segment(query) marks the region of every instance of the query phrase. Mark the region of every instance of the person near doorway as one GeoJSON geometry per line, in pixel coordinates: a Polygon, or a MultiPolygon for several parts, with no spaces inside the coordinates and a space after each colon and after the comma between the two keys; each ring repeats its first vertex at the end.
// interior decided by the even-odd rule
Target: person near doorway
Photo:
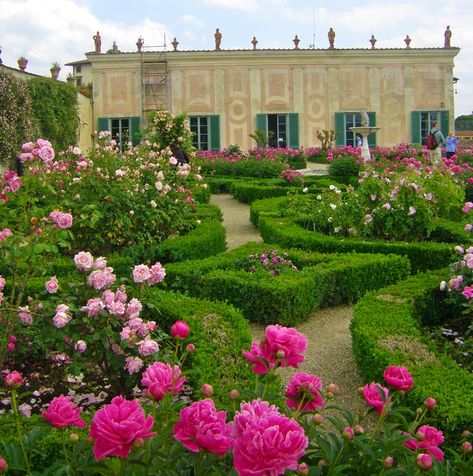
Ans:
{"type": "Polygon", "coordinates": [[[445,144],[445,139],[440,129],[440,125],[439,121],[434,121],[430,130],[429,133],[433,135],[436,142],[437,146],[429,151],[431,163],[437,165],[441,164],[441,149],[445,144]]]}
{"type": "Polygon", "coordinates": [[[363,143],[363,139],[361,135],[359,134],[357,134],[356,137],[356,146],[358,147],[362,147],[363,143]]]}
{"type": "Polygon", "coordinates": [[[449,159],[454,155],[456,155],[457,150],[456,152],[458,141],[459,143],[459,138],[455,137],[454,131],[450,131],[446,139],[446,158],[449,159]]]}

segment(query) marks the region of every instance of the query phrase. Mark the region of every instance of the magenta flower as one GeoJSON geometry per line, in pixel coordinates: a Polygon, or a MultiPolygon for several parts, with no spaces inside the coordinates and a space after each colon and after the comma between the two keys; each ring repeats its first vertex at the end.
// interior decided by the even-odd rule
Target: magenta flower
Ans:
{"type": "Polygon", "coordinates": [[[416,431],[416,438],[404,442],[404,446],[413,451],[421,450],[425,450],[433,456],[441,463],[444,458],[444,452],[437,447],[444,442],[444,436],[442,432],[434,427],[423,425],[416,431]]]}
{"type": "Polygon", "coordinates": [[[76,408],[68,396],[62,395],[54,398],[49,405],[47,411],[42,412],[43,417],[53,426],[59,428],[64,428],[70,426],[76,426],[82,429],[86,427],[86,423],[80,416],[82,409],[80,408],[76,408]]]}
{"type": "Polygon", "coordinates": [[[371,406],[375,408],[378,414],[381,414],[390,400],[389,394],[389,390],[378,383],[372,383],[370,384],[366,384],[363,388],[363,393],[366,403],[371,406]]]}
{"type": "Polygon", "coordinates": [[[174,367],[166,363],[160,362],[155,362],[146,369],[142,376],[141,383],[143,387],[147,387],[145,393],[150,396],[155,400],[162,400],[166,394],[176,394],[181,391],[186,380],[186,377],[181,376],[181,371],[178,365],[174,365],[174,367]]]}
{"type": "Polygon", "coordinates": [[[174,426],[174,436],[176,440],[181,442],[186,448],[193,452],[197,453],[202,449],[221,457],[233,447],[233,439],[231,436],[232,424],[226,424],[226,411],[216,411],[214,402],[210,399],[206,399],[198,401],[180,411],[178,421],[174,426]]]}
{"type": "Polygon", "coordinates": [[[266,374],[270,369],[275,368],[276,362],[268,362],[260,344],[254,341],[251,344],[250,351],[243,351],[243,355],[245,359],[254,364],[252,368],[252,371],[257,374],[266,374]]]}
{"type": "Polygon", "coordinates": [[[465,286],[461,294],[468,300],[469,300],[473,298],[473,287],[467,286],[465,286]]]}
{"type": "Polygon", "coordinates": [[[431,469],[433,465],[433,461],[431,456],[429,454],[425,453],[417,454],[416,461],[417,464],[422,470],[427,471],[431,469]]]}
{"type": "Polygon", "coordinates": [[[297,460],[302,457],[308,445],[308,439],[305,435],[303,429],[296,421],[281,414],[275,406],[270,406],[268,402],[264,402],[258,399],[248,403],[242,403],[240,411],[235,414],[233,433],[235,440],[233,453],[234,457],[234,465],[238,475],[269,476],[277,476],[284,473],[286,469],[297,470],[297,460]]]}
{"type": "Polygon", "coordinates": [[[390,385],[399,391],[404,392],[410,391],[413,387],[414,383],[411,375],[405,367],[391,366],[384,371],[384,380],[390,385]]]}
{"type": "Polygon", "coordinates": [[[190,334],[190,329],[189,325],[185,322],[181,320],[177,320],[172,326],[170,332],[171,337],[175,339],[182,340],[186,339],[190,334]]]}
{"type": "Polygon", "coordinates": [[[143,439],[155,436],[156,432],[151,432],[154,422],[153,417],[150,416],[146,417],[142,409],[136,400],[130,401],[121,396],[113,397],[111,404],[106,405],[95,413],[90,430],[90,436],[94,441],[93,450],[96,461],[109,456],[114,456],[125,458],[130,454],[131,448],[134,442],[139,442],[143,439]]]}
{"type": "Polygon", "coordinates": [[[17,388],[24,384],[25,380],[22,376],[21,373],[15,370],[5,376],[4,380],[4,384],[7,389],[17,388]]]}
{"type": "Polygon", "coordinates": [[[322,408],[325,404],[325,402],[319,391],[322,387],[322,381],[315,375],[304,372],[299,372],[291,377],[285,392],[286,400],[286,405],[291,409],[295,410],[299,409],[300,411],[309,412],[322,408]]]}

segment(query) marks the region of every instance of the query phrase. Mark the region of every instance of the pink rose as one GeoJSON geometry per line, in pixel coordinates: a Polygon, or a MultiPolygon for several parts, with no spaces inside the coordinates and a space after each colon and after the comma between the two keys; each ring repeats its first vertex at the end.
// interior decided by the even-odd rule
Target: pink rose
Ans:
{"type": "Polygon", "coordinates": [[[182,340],[186,339],[190,334],[190,328],[187,323],[181,320],[177,320],[172,326],[170,332],[171,336],[175,339],[182,340]]]}
{"type": "Polygon", "coordinates": [[[71,320],[71,316],[65,313],[59,312],[61,313],[56,313],[56,314],[53,318],[53,323],[56,328],[62,328],[66,326],[70,321],[71,320]]]}
{"type": "Polygon", "coordinates": [[[179,441],[188,449],[193,452],[197,453],[202,449],[221,457],[231,449],[233,445],[233,439],[231,436],[232,425],[226,423],[226,411],[216,411],[214,402],[210,399],[198,401],[180,411],[178,421],[174,426],[174,438],[179,441]]]}
{"type": "Polygon", "coordinates": [[[126,309],[125,305],[121,302],[117,301],[114,301],[108,305],[107,308],[108,312],[112,315],[115,315],[119,317],[124,316],[126,309]]]}
{"type": "Polygon", "coordinates": [[[74,256],[74,261],[77,269],[81,270],[82,271],[88,271],[93,268],[94,263],[94,259],[90,252],[86,252],[82,251],[80,252],[74,256]]]}
{"type": "Polygon", "coordinates": [[[145,337],[145,339],[135,344],[138,346],[138,350],[139,354],[146,357],[154,354],[159,350],[159,346],[158,343],[151,339],[149,335],[145,337]]]}
{"type": "Polygon", "coordinates": [[[82,409],[75,407],[68,396],[62,395],[54,398],[49,405],[47,411],[42,412],[43,417],[52,425],[57,428],[65,428],[69,426],[76,426],[83,429],[87,426],[84,420],[80,416],[82,409]]]}
{"type": "Polygon", "coordinates": [[[322,408],[325,404],[325,402],[319,391],[322,387],[322,382],[317,376],[304,372],[299,372],[291,377],[285,392],[286,400],[286,404],[290,409],[303,411],[304,412],[310,412],[322,408]]]}
{"type": "Polygon", "coordinates": [[[87,311],[88,315],[88,317],[94,317],[98,315],[102,309],[104,309],[105,305],[104,304],[100,298],[93,298],[88,300],[85,308],[82,308],[87,311]]]}
{"type": "Polygon", "coordinates": [[[378,414],[381,414],[390,400],[389,395],[389,390],[382,386],[378,383],[373,383],[367,384],[363,387],[363,393],[366,403],[371,406],[375,408],[378,414]]]}
{"type": "Polygon", "coordinates": [[[48,293],[56,293],[58,290],[59,284],[57,279],[56,276],[52,276],[45,284],[45,288],[48,293]]]}
{"type": "Polygon", "coordinates": [[[67,229],[71,227],[73,222],[73,218],[71,214],[67,213],[62,213],[58,218],[56,222],[59,228],[63,229],[67,229]]]}
{"type": "Polygon", "coordinates": [[[52,147],[48,146],[44,146],[39,149],[39,151],[38,155],[43,162],[48,162],[54,159],[55,155],[55,153],[52,147]]]}
{"type": "Polygon", "coordinates": [[[111,272],[112,268],[107,268],[104,270],[96,270],[92,272],[89,276],[87,281],[88,285],[93,287],[96,290],[100,290],[104,288],[109,287],[116,279],[116,275],[111,272]]]}
{"type": "Polygon", "coordinates": [[[297,460],[302,457],[308,445],[308,439],[305,435],[302,427],[294,420],[280,414],[276,407],[258,399],[248,403],[242,403],[240,411],[235,413],[233,435],[235,439],[233,452],[235,469],[239,475],[270,476],[277,476],[284,473],[286,469],[297,470],[297,460]]]}
{"type": "Polygon", "coordinates": [[[399,391],[404,392],[410,391],[413,387],[414,383],[411,375],[405,367],[391,366],[384,371],[384,379],[386,383],[390,385],[399,391]]]}
{"type": "Polygon", "coordinates": [[[143,387],[146,387],[146,393],[151,396],[155,400],[161,400],[167,394],[176,394],[180,392],[187,378],[181,375],[181,371],[178,365],[174,365],[174,367],[166,363],[160,362],[155,362],[146,369],[142,376],[141,383],[143,387]]]}
{"type": "Polygon", "coordinates": [[[156,433],[151,432],[154,422],[153,417],[150,416],[146,418],[142,409],[136,400],[130,401],[121,396],[113,397],[111,404],[106,405],[95,413],[90,430],[90,436],[94,441],[93,451],[96,461],[109,456],[114,456],[125,458],[130,454],[133,443],[138,442],[145,438],[153,437],[156,433]]]}
{"type": "Polygon", "coordinates": [[[126,362],[125,369],[131,374],[139,372],[143,366],[144,365],[142,360],[138,357],[132,357],[130,356],[125,359],[126,362]]]}
{"type": "Polygon", "coordinates": [[[80,353],[85,352],[87,349],[87,345],[85,341],[81,340],[78,340],[74,347],[74,350],[80,353]]]}
{"type": "Polygon", "coordinates": [[[166,274],[165,269],[159,262],[157,262],[150,268],[151,275],[148,280],[148,285],[150,286],[156,284],[157,284],[163,281],[166,274]]]}
{"type": "Polygon", "coordinates": [[[128,302],[126,312],[127,316],[135,315],[140,313],[142,309],[142,305],[141,303],[138,299],[134,298],[128,302]]]}
{"type": "Polygon", "coordinates": [[[9,228],[4,228],[4,229],[0,231],[0,242],[5,240],[7,238],[13,235],[13,234],[9,228]]]}
{"type": "Polygon", "coordinates": [[[106,268],[107,267],[107,263],[105,258],[101,257],[98,257],[94,262],[93,266],[95,269],[102,270],[106,268]]]}
{"type": "Polygon", "coordinates": [[[33,321],[33,317],[30,311],[28,306],[19,306],[18,309],[18,316],[21,322],[22,322],[27,325],[31,325],[33,321]]]}
{"type": "Polygon", "coordinates": [[[404,446],[413,451],[421,450],[425,450],[433,456],[441,463],[444,458],[444,452],[437,447],[444,442],[444,436],[441,431],[428,425],[423,425],[416,431],[416,438],[404,442],[404,446]]]}
{"type": "Polygon", "coordinates": [[[133,273],[133,279],[135,283],[141,283],[147,281],[151,276],[151,271],[149,267],[143,264],[139,265],[136,265],[133,270],[132,275],[133,273]]]}
{"type": "Polygon", "coordinates": [[[4,384],[7,389],[17,388],[24,384],[25,380],[22,376],[21,373],[16,370],[6,375],[4,379],[4,384]]]}
{"type": "Polygon", "coordinates": [[[6,284],[6,280],[1,275],[0,278],[0,292],[3,291],[4,288],[6,284]]]}

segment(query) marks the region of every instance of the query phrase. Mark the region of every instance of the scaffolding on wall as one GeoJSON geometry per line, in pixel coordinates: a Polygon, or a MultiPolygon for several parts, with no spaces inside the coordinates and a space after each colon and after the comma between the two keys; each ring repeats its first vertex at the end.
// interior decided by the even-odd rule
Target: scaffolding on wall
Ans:
{"type": "Polygon", "coordinates": [[[162,108],[168,109],[168,73],[166,53],[166,36],[164,36],[162,45],[143,45],[140,52],[141,72],[141,98],[142,120],[146,122],[147,112],[162,108]]]}

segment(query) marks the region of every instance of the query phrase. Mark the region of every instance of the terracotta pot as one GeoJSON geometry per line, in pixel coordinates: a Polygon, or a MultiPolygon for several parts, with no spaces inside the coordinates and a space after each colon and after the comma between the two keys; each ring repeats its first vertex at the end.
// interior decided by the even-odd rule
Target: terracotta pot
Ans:
{"type": "Polygon", "coordinates": [[[21,59],[19,60],[18,61],[18,65],[20,70],[24,71],[25,70],[28,63],[28,60],[26,59],[21,59]]]}
{"type": "Polygon", "coordinates": [[[51,76],[53,79],[57,79],[59,75],[60,71],[60,68],[50,68],[51,76]]]}

